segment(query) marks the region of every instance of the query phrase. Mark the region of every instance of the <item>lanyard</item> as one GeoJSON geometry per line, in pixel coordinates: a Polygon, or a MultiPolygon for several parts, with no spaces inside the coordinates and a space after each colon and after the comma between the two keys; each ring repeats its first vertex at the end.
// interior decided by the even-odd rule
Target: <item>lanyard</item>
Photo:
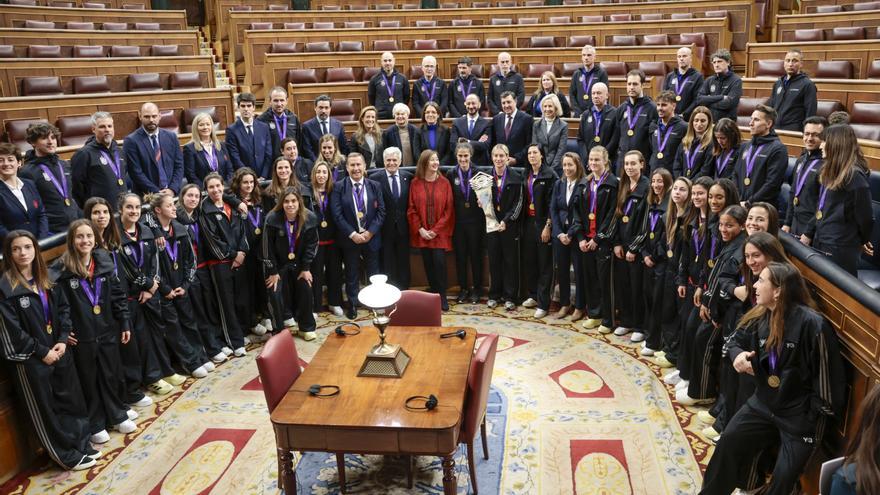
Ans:
{"type": "Polygon", "coordinates": [[[496,186],[497,184],[496,200],[498,208],[500,208],[502,193],[506,182],[508,171],[507,167],[505,167],[504,171],[500,180],[500,185],[499,183],[499,179],[495,173],[493,168],[493,176],[495,180],[496,186]]]}
{"type": "Polygon", "coordinates": [[[804,186],[807,178],[815,166],[820,160],[818,158],[811,161],[807,169],[802,171],[800,176],[796,184],[794,195],[796,197],[798,197],[804,186]]]}
{"type": "Polygon", "coordinates": [[[584,94],[583,96],[584,100],[588,100],[590,97],[590,90],[594,77],[593,71],[594,73],[595,68],[588,71],[584,68],[581,68],[582,74],[581,81],[584,94]],[[589,79],[586,78],[589,73],[589,79]]]}
{"type": "Polygon", "coordinates": [[[590,209],[590,213],[595,215],[597,207],[597,194],[598,188],[604,183],[608,176],[609,172],[607,170],[600,178],[597,182],[595,178],[591,179],[590,190],[591,188],[590,209]]]}
{"type": "Polygon", "coordinates": [[[716,176],[720,176],[727,166],[730,159],[734,152],[734,149],[731,149],[727,154],[722,156],[720,153],[715,159],[716,165],[716,176]]]}
{"type": "Polygon", "coordinates": [[[664,125],[661,121],[658,127],[657,132],[656,138],[658,149],[658,158],[662,159],[664,150],[673,130],[673,125],[664,125]],[[664,134],[663,139],[661,143],[661,134],[664,134]],[[665,128],[665,133],[663,131],[665,128]]]}
{"type": "Polygon", "coordinates": [[[256,229],[258,229],[261,222],[262,212],[260,206],[256,206],[248,209],[247,215],[252,225],[256,229]],[[253,210],[254,214],[251,213],[253,210]]]}
{"type": "Polygon", "coordinates": [[[464,99],[470,94],[473,87],[474,81],[473,79],[468,82],[467,88],[466,91],[463,83],[461,79],[459,79],[458,83],[458,87],[463,99],[464,99]]]}
{"type": "Polygon", "coordinates": [[[298,229],[298,223],[296,220],[292,224],[290,221],[286,221],[286,232],[289,244],[289,250],[288,259],[294,259],[296,247],[297,237],[296,233],[298,229]]]}
{"type": "Polygon", "coordinates": [[[754,167],[756,161],[758,156],[765,145],[760,145],[752,154],[751,150],[751,146],[746,156],[746,170],[745,172],[746,176],[744,179],[744,185],[748,186],[751,182],[750,177],[754,167]]]}
{"type": "Polygon", "coordinates": [[[288,118],[286,114],[282,114],[280,122],[278,116],[273,114],[273,118],[276,124],[276,131],[281,141],[286,138],[287,124],[288,118]]]}
{"type": "Polygon", "coordinates": [[[65,179],[64,170],[62,165],[59,161],[58,166],[60,174],[60,179],[54,175],[48,165],[40,163],[39,166],[50,180],[58,192],[64,199],[65,205],[70,206],[69,190],[65,179]]]}
{"type": "Polygon", "coordinates": [[[692,153],[691,153],[690,149],[685,149],[684,152],[686,160],[686,175],[690,176],[695,164],[697,155],[699,154],[702,148],[702,144],[698,143],[697,149],[692,153]]]}
{"type": "Polygon", "coordinates": [[[392,74],[391,82],[389,84],[388,78],[383,70],[381,74],[386,85],[387,92],[389,97],[389,102],[393,102],[394,100],[393,98],[396,81],[396,75],[392,74]]]}
{"type": "Polygon", "coordinates": [[[427,101],[435,101],[435,97],[436,87],[435,81],[433,80],[429,82],[423,78],[422,86],[423,90],[427,95],[427,101]],[[430,86],[430,90],[428,89],[430,86]]]}
{"type": "Polygon", "coordinates": [[[118,148],[114,152],[114,156],[113,160],[108,153],[103,150],[99,150],[105,164],[109,165],[113,171],[119,185],[123,185],[124,183],[122,175],[121,166],[121,161],[119,155],[118,148]]]}
{"type": "Polygon", "coordinates": [[[634,135],[634,128],[637,122],[639,117],[644,109],[644,105],[641,105],[638,109],[634,116],[632,111],[635,108],[630,107],[630,111],[626,114],[628,125],[628,135],[630,136],[634,135]]]}
{"type": "Polygon", "coordinates": [[[469,167],[467,171],[467,175],[466,180],[460,167],[458,167],[457,172],[459,180],[459,187],[465,201],[468,201],[470,192],[470,185],[469,181],[471,177],[473,169],[469,167]]]}
{"type": "Polygon", "coordinates": [[[205,155],[211,171],[216,172],[219,167],[218,159],[216,155],[213,146],[207,147],[203,147],[203,152],[205,155]]]}

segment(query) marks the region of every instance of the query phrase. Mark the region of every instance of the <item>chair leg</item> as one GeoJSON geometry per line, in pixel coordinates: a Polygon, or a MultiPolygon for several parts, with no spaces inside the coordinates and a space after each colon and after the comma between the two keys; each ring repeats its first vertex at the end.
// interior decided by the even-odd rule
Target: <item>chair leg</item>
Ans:
{"type": "Polygon", "coordinates": [[[414,484],[414,477],[413,473],[414,469],[414,464],[415,456],[407,456],[406,464],[407,476],[407,483],[408,489],[412,489],[414,484]]]}
{"type": "Polygon", "coordinates": [[[487,443],[486,422],[485,415],[480,427],[481,432],[482,446],[485,461],[489,459],[487,443]]]}
{"type": "Polygon", "coordinates": [[[467,449],[467,453],[468,467],[470,474],[472,491],[474,495],[478,494],[477,482],[476,477],[476,469],[474,459],[474,447],[473,440],[471,440],[466,443],[467,449]]]}
{"type": "Polygon", "coordinates": [[[340,493],[346,493],[345,488],[346,483],[345,470],[345,462],[344,453],[336,453],[337,466],[338,472],[338,477],[340,489],[340,493]]]}

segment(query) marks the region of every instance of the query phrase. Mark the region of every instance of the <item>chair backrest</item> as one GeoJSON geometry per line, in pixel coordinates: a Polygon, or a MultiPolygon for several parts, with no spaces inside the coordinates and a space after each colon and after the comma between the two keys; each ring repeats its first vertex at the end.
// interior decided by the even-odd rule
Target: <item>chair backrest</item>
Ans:
{"type": "Polygon", "coordinates": [[[373,49],[376,51],[395,51],[399,50],[398,44],[397,40],[373,40],[373,49]]]}
{"type": "Polygon", "coordinates": [[[334,22],[313,22],[312,27],[312,29],[334,29],[334,22]]]}
{"type": "Polygon", "coordinates": [[[10,45],[0,45],[0,58],[16,58],[15,49],[14,51],[14,46],[10,45]]]}
{"type": "Polygon", "coordinates": [[[794,33],[794,41],[802,42],[807,41],[825,41],[825,35],[823,29],[796,29],[794,33]]]}
{"type": "Polygon", "coordinates": [[[460,437],[462,441],[472,441],[480,427],[486,411],[488,396],[497,350],[498,334],[492,334],[485,337],[471,360],[467,381],[467,387],[462,417],[462,423],[460,437]]]}
{"type": "Polygon", "coordinates": [[[112,45],[110,51],[110,57],[138,57],[141,55],[139,46],[127,45],[112,45]]]}
{"type": "Polygon", "coordinates": [[[870,79],[876,79],[880,78],[880,59],[874,59],[871,63],[868,69],[867,78],[870,79]]]}
{"type": "Polygon", "coordinates": [[[110,93],[111,89],[106,75],[100,75],[96,76],[78,76],[73,78],[73,86],[74,94],[110,93]]]}
{"type": "Polygon", "coordinates": [[[581,16],[581,23],[599,23],[604,22],[604,17],[601,15],[584,15],[586,16],[581,16]]]}
{"type": "Polygon", "coordinates": [[[437,23],[436,20],[417,20],[415,24],[416,27],[436,27],[437,23]]]}
{"type": "MultiPolygon", "coordinates": [[[[674,13],[670,14],[670,20],[684,20],[693,18],[693,14],[688,12],[683,13],[674,13]]],[[[715,13],[714,17],[723,17],[726,15],[726,11],[714,11],[715,13]]],[[[705,13],[705,17],[713,17],[713,15],[709,15],[709,11],[705,13]]],[[[646,20],[642,14],[642,20],[646,20]]]]}
{"type": "Polygon", "coordinates": [[[636,37],[633,35],[612,35],[611,37],[610,46],[636,46],[638,45],[636,37]]]}
{"type": "Polygon", "coordinates": [[[338,51],[343,52],[359,52],[363,51],[363,41],[339,41],[338,46],[338,51]]]}
{"type": "Polygon", "coordinates": [[[134,24],[135,30],[156,31],[160,30],[160,24],[153,22],[138,22],[134,24]]]}
{"type": "Polygon", "coordinates": [[[158,127],[177,134],[180,132],[180,121],[177,112],[172,109],[160,110],[158,127]]]}
{"type": "Polygon", "coordinates": [[[662,61],[640,61],[638,64],[638,69],[643,71],[647,76],[664,77],[667,72],[666,62],[662,61]]]}
{"type": "Polygon", "coordinates": [[[287,76],[287,84],[303,84],[318,83],[316,69],[312,68],[308,69],[289,69],[287,76]]]}
{"type": "Polygon", "coordinates": [[[248,30],[270,30],[274,27],[273,23],[269,22],[254,22],[249,25],[248,30]]]}
{"type": "Polygon", "coordinates": [[[556,72],[554,64],[545,64],[537,63],[535,64],[528,64],[525,78],[526,77],[533,78],[531,77],[538,78],[542,77],[543,73],[549,71],[555,74],[556,72]]]}
{"type": "Polygon", "coordinates": [[[326,68],[325,82],[331,83],[332,82],[355,82],[355,77],[353,68],[349,67],[341,67],[337,68],[326,68]]]}
{"type": "Polygon", "coordinates": [[[381,69],[378,67],[364,67],[361,73],[361,81],[371,81],[372,77],[379,73],[381,69]]]}
{"type": "Polygon", "coordinates": [[[632,15],[629,13],[621,13],[617,14],[610,14],[608,17],[610,22],[627,22],[632,21],[632,15]]]}
{"type": "Polygon", "coordinates": [[[382,28],[399,28],[400,26],[400,21],[398,20],[382,20],[384,21],[379,21],[379,27],[382,28]]]}
{"type": "Polygon", "coordinates": [[[413,50],[438,50],[438,44],[437,40],[433,39],[417,39],[413,41],[413,50]]]}
{"type": "Polygon", "coordinates": [[[510,48],[510,40],[507,38],[486,38],[484,44],[485,48],[510,48]]]}
{"type": "Polygon", "coordinates": [[[834,41],[849,40],[861,40],[865,39],[865,27],[849,27],[837,27],[833,28],[829,39],[834,41]]]}
{"type": "Polygon", "coordinates": [[[511,18],[492,18],[490,22],[490,25],[512,25],[513,23],[511,18]]]}
{"type": "Polygon", "coordinates": [[[664,46],[669,45],[669,39],[667,34],[647,34],[642,37],[642,45],[647,46],[664,46]]]}
{"type": "Polygon", "coordinates": [[[123,31],[128,29],[127,23],[121,22],[105,22],[101,24],[101,29],[107,31],[123,31]]]}
{"type": "Polygon", "coordinates": [[[397,326],[440,326],[442,314],[439,294],[430,293],[414,290],[402,290],[400,301],[398,301],[396,310],[390,315],[390,325],[397,326]]]}
{"type": "Polygon", "coordinates": [[[127,82],[128,91],[146,91],[161,90],[163,89],[160,75],[159,73],[140,73],[136,74],[129,74],[127,82]]]}
{"type": "Polygon", "coordinates": [[[152,45],[150,49],[150,56],[179,56],[179,45],[152,45]]]}
{"type": "Polygon", "coordinates": [[[29,45],[27,48],[27,54],[28,58],[59,58],[62,56],[61,51],[61,45],[29,45]]]}
{"type": "Polygon", "coordinates": [[[93,134],[91,123],[91,118],[88,114],[79,116],[69,116],[59,117],[57,121],[57,126],[60,131],[62,136],[59,142],[60,146],[72,146],[83,145],[93,134]]]}
{"type": "Polygon", "coordinates": [[[71,21],[66,23],[66,29],[83,30],[94,30],[95,26],[94,22],[71,21]]]}
{"type": "Polygon", "coordinates": [[[834,60],[820,60],[818,62],[814,77],[819,78],[846,79],[852,79],[854,72],[852,62],[848,61],[834,60]]]}
{"type": "Polygon", "coordinates": [[[303,22],[287,22],[283,23],[283,28],[289,30],[301,30],[305,29],[305,23],[303,22]]]}
{"type": "Polygon", "coordinates": [[[61,83],[60,78],[56,76],[34,76],[23,78],[21,84],[21,96],[35,96],[58,95],[64,94],[61,83]]]}
{"type": "Polygon", "coordinates": [[[290,10],[290,6],[289,5],[279,4],[269,4],[268,6],[268,10],[273,11],[285,11],[290,10]]]}
{"type": "Polygon", "coordinates": [[[837,100],[817,100],[817,108],[816,115],[821,116],[827,118],[832,113],[836,111],[845,111],[845,108],[841,102],[837,100]]]}
{"type": "Polygon", "coordinates": [[[295,42],[273,42],[270,46],[269,53],[295,53],[300,50],[300,45],[295,42]]]}
{"type": "Polygon", "coordinates": [[[737,125],[747,127],[751,116],[758,104],[764,104],[768,101],[766,97],[750,98],[752,97],[742,97],[737,108],[737,125]]]}
{"type": "Polygon", "coordinates": [[[470,19],[453,19],[451,23],[451,25],[456,27],[459,26],[471,26],[472,24],[472,20],[470,19]]]}
{"type": "Polygon", "coordinates": [[[344,28],[349,29],[362,29],[366,26],[364,21],[345,21],[344,24],[344,28]]]}
{"type": "Polygon", "coordinates": [[[9,120],[5,122],[6,140],[11,143],[17,145],[22,152],[33,148],[27,142],[27,133],[26,131],[29,126],[36,123],[47,123],[46,119],[22,119],[20,120],[9,120]]]}
{"type": "Polygon", "coordinates": [[[355,108],[354,101],[350,99],[345,99],[335,98],[332,100],[330,113],[331,117],[335,118],[343,122],[354,121],[357,113],[355,108]]]}
{"type": "Polygon", "coordinates": [[[307,42],[305,45],[305,52],[309,53],[324,52],[329,52],[333,51],[332,47],[330,42],[326,41],[318,41],[316,42],[307,42]]]}
{"type": "Polygon", "coordinates": [[[409,72],[409,80],[415,80],[420,79],[424,74],[423,69],[421,65],[411,65],[409,72]]]}
{"type": "Polygon", "coordinates": [[[455,49],[476,49],[480,48],[480,39],[455,39],[455,49]]]}
{"type": "Polygon", "coordinates": [[[821,466],[820,475],[820,487],[819,495],[829,495],[831,492],[832,476],[839,467],[843,465],[845,457],[841,457],[835,458],[824,462],[821,466]]]}
{"type": "Polygon", "coordinates": [[[562,77],[570,77],[582,67],[583,67],[583,64],[578,62],[564,62],[562,66],[562,74],[561,72],[562,77]]]}
{"type": "Polygon", "coordinates": [[[658,21],[663,19],[663,14],[661,13],[645,13],[647,14],[643,14],[639,15],[639,20],[642,21],[658,21]]]}
{"type": "Polygon", "coordinates": [[[170,89],[176,89],[203,88],[204,86],[201,78],[199,72],[175,72],[170,75],[170,89]]]}
{"type": "Polygon", "coordinates": [[[842,12],[843,10],[842,5],[821,5],[816,7],[816,13],[827,13],[842,12]]]}
{"type": "Polygon", "coordinates": [[[184,131],[188,133],[192,131],[192,123],[196,115],[203,113],[207,113],[211,118],[214,123],[215,127],[219,125],[217,114],[217,106],[211,106],[209,107],[194,107],[186,108],[183,113],[184,131]]]}
{"type": "Polygon", "coordinates": [[[568,37],[568,47],[582,47],[589,44],[595,46],[595,37],[592,35],[574,35],[568,37]]]}
{"type": "Polygon", "coordinates": [[[300,375],[302,371],[299,364],[299,360],[293,337],[289,332],[282,331],[271,338],[266,342],[256,360],[258,370],[268,408],[272,412],[300,375]]]}
{"type": "Polygon", "coordinates": [[[600,62],[600,66],[606,70],[606,72],[609,76],[613,75],[618,76],[625,76],[627,72],[626,62],[621,61],[604,61],[600,62]]]}
{"type": "Polygon", "coordinates": [[[33,29],[55,29],[55,22],[49,21],[40,21],[27,19],[24,23],[24,28],[33,29]]]}
{"type": "Polygon", "coordinates": [[[550,16],[547,21],[551,24],[566,24],[571,23],[571,18],[568,16],[550,16]]]}
{"type": "Polygon", "coordinates": [[[524,25],[528,25],[537,24],[539,23],[539,19],[535,17],[523,17],[517,19],[517,24],[524,25]]]}
{"type": "Polygon", "coordinates": [[[880,124],[880,103],[866,102],[854,102],[852,105],[850,114],[851,122],[861,124],[880,124]]]}
{"type": "Polygon", "coordinates": [[[758,60],[757,66],[755,72],[755,77],[778,77],[785,74],[784,65],[784,61],[777,59],[765,59],[761,60],[758,60]]]}
{"type": "Polygon", "coordinates": [[[72,52],[73,57],[78,58],[84,58],[105,57],[106,55],[105,51],[103,46],[97,45],[74,45],[72,52]]]}
{"type": "Polygon", "coordinates": [[[855,3],[852,7],[853,11],[876,10],[880,9],[880,2],[876,1],[871,2],[865,2],[855,3]]]}
{"type": "Polygon", "coordinates": [[[532,36],[530,39],[530,48],[552,48],[556,46],[555,38],[552,36],[532,36]]]}

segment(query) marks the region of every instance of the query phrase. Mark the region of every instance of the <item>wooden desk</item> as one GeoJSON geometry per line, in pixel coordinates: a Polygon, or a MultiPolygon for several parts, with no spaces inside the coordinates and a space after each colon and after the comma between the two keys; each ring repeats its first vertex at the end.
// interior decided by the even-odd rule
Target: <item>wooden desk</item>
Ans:
{"type": "Polygon", "coordinates": [[[314,451],[343,453],[434,455],[443,457],[444,479],[444,494],[456,494],[453,453],[457,449],[469,368],[476,338],[476,329],[469,328],[465,339],[452,338],[440,339],[439,335],[451,329],[442,327],[389,327],[388,342],[400,344],[412,358],[402,378],[373,378],[356,376],[366,354],[379,340],[375,328],[365,328],[360,335],[344,337],[329,336],[302,374],[271,414],[282,471],[284,492],[295,495],[297,483],[292,466],[292,451],[314,451]],[[433,411],[409,411],[404,406],[407,397],[431,394],[437,396],[440,405],[433,411]],[[340,387],[340,393],[333,397],[322,398],[309,396],[308,389],[311,384],[332,384],[340,387]]]}

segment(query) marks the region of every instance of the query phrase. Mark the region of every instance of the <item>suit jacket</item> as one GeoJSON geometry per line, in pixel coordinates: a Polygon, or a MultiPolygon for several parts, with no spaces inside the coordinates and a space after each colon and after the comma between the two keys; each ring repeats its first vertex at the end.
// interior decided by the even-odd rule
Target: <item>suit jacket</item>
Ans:
{"type": "Polygon", "coordinates": [[[426,124],[417,129],[415,144],[416,153],[414,156],[417,162],[419,157],[424,150],[434,149],[438,154],[441,165],[449,165],[453,163],[452,152],[450,148],[450,133],[449,128],[442,124],[437,123],[435,134],[435,147],[430,145],[430,134],[426,124]]]}
{"type": "Polygon", "coordinates": [[[571,196],[566,200],[567,179],[563,176],[553,184],[552,197],[550,203],[550,216],[552,225],[551,232],[552,237],[555,238],[560,234],[566,234],[573,238],[575,233],[573,226],[573,215],[571,210],[576,198],[584,196],[583,190],[586,186],[586,181],[582,179],[575,182],[571,196]]]}
{"type": "Polygon", "coordinates": [[[278,123],[280,122],[283,126],[285,121],[280,119],[276,122],[273,111],[270,107],[255,119],[265,123],[269,126],[271,142],[272,160],[282,155],[280,145],[282,140],[281,133],[283,132],[285,138],[293,138],[296,140],[298,147],[301,147],[302,139],[302,127],[298,118],[292,111],[285,109],[284,114],[286,117],[286,128],[279,130],[278,123]]]}
{"type": "MultiPolygon", "coordinates": [[[[212,172],[212,170],[205,152],[196,150],[194,143],[187,143],[183,149],[184,172],[187,182],[192,183],[201,184],[204,180],[205,176],[212,172]]],[[[233,166],[225,143],[221,143],[221,151],[214,150],[214,155],[217,160],[217,171],[224,179],[228,183],[230,182],[233,174],[233,166]]]]}
{"type": "Polygon", "coordinates": [[[474,149],[474,153],[471,160],[474,165],[481,166],[490,165],[489,152],[491,145],[491,121],[480,117],[477,118],[472,132],[468,133],[468,118],[466,114],[452,121],[454,122],[450,131],[450,149],[454,151],[460,139],[469,142],[474,149]],[[480,138],[485,135],[488,139],[481,142],[480,138]]]}
{"type": "Polygon", "coordinates": [[[509,135],[505,136],[505,129],[507,114],[502,112],[492,118],[492,144],[504,144],[508,147],[511,157],[516,158],[516,166],[525,168],[528,164],[526,155],[528,146],[532,143],[532,130],[534,119],[525,112],[518,110],[514,115],[509,135]]]}
{"type": "MultiPolygon", "coordinates": [[[[402,146],[399,131],[396,125],[393,124],[383,132],[382,146],[384,150],[390,147],[396,147],[402,150],[402,146]]],[[[407,127],[409,135],[410,147],[414,162],[417,162],[419,155],[419,150],[416,141],[417,141],[418,129],[412,124],[407,124],[407,127]]],[[[401,165],[406,166],[416,165],[416,163],[409,164],[401,163],[401,165]]]]}
{"type": "MultiPolygon", "coordinates": [[[[313,118],[303,123],[303,141],[300,150],[300,154],[304,157],[309,159],[315,162],[320,154],[318,147],[319,140],[322,136],[321,127],[317,118],[313,118]]],[[[328,119],[329,123],[329,134],[334,135],[337,139],[340,153],[344,155],[348,154],[349,148],[346,140],[342,123],[338,120],[332,117],[328,119]]]]}
{"type": "MultiPolygon", "coordinates": [[[[347,177],[342,179],[335,184],[329,201],[333,218],[337,228],[339,246],[343,249],[351,249],[359,247],[348,237],[353,233],[358,232],[358,224],[353,194],[354,188],[351,179],[347,177]]],[[[369,231],[373,236],[366,246],[372,251],[378,251],[381,246],[381,230],[385,216],[385,209],[383,196],[380,185],[376,182],[367,178],[363,178],[366,194],[366,212],[360,223],[363,229],[369,231]]]]}
{"type": "Polygon", "coordinates": [[[546,123],[544,119],[536,120],[533,125],[532,142],[539,145],[542,149],[545,163],[553,169],[558,175],[562,175],[562,157],[566,151],[568,135],[568,124],[560,118],[556,118],[551,125],[549,133],[547,131],[546,123]]]}
{"type": "Polygon", "coordinates": [[[230,159],[235,170],[244,167],[250,167],[262,178],[271,178],[272,155],[270,129],[265,123],[257,120],[252,121],[253,139],[249,138],[244,123],[239,120],[227,128],[225,141],[230,159]]]}
{"type": "Polygon", "coordinates": [[[379,184],[382,194],[385,207],[385,218],[381,230],[384,242],[398,243],[402,240],[409,241],[409,233],[407,221],[407,211],[410,187],[413,177],[412,173],[402,170],[398,170],[399,198],[394,198],[386,171],[382,169],[371,171],[369,178],[379,184]]]}
{"type": "Polygon", "coordinates": [[[44,210],[43,203],[33,182],[27,179],[18,178],[23,182],[22,192],[27,206],[27,211],[22,205],[8,186],[4,183],[0,183],[0,241],[4,240],[7,234],[12,230],[21,229],[29,231],[39,239],[48,237],[48,220],[44,210]]]}
{"type": "Polygon", "coordinates": [[[149,136],[142,126],[124,138],[123,149],[134,186],[134,192],[141,195],[167,188],[173,189],[175,194],[179,192],[184,174],[183,157],[177,137],[174,133],[164,129],[158,128],[158,141],[161,152],[161,166],[164,172],[164,182],[155,158],[155,153],[149,136]]]}

